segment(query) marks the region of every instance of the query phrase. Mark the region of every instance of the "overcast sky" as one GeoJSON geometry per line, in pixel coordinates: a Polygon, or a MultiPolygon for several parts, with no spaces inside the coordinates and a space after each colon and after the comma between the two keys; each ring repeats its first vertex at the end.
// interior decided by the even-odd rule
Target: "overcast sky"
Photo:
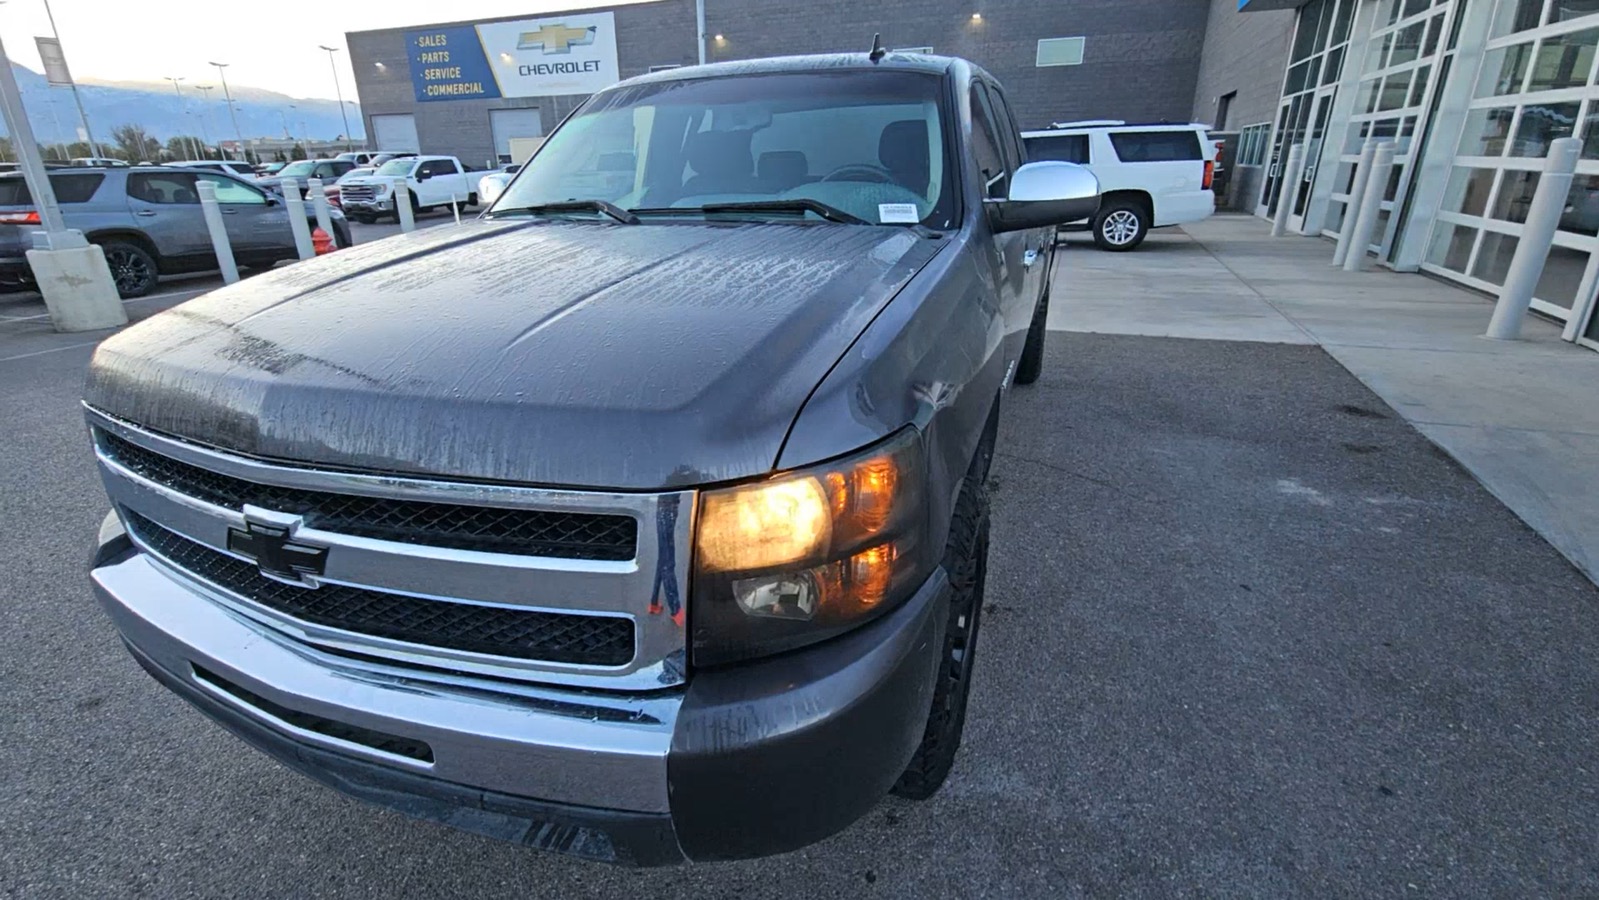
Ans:
{"type": "MultiPolygon", "coordinates": [[[[537,16],[541,12],[618,5],[636,0],[311,0],[51,0],[51,7],[75,78],[158,81],[165,76],[183,76],[185,85],[217,83],[216,72],[207,61],[227,62],[229,83],[271,89],[298,97],[334,98],[335,92],[326,52],[316,49],[320,43],[335,47],[340,81],[346,99],[356,99],[353,79],[345,53],[344,32],[515,15],[537,16]]],[[[51,34],[42,0],[0,0],[0,37],[13,61],[37,71],[42,71],[33,37],[51,34]]]]}

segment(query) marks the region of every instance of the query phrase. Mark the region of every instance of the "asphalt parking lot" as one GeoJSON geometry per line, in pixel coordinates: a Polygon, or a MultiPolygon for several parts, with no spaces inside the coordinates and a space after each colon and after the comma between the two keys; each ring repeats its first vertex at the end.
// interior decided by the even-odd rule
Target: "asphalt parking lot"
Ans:
{"type": "MultiPolygon", "coordinates": [[[[845,833],[793,855],[755,862],[648,871],[615,870],[539,854],[377,810],[328,791],[247,749],[157,686],[129,659],[90,596],[83,569],[89,539],[105,508],[76,405],[90,340],[0,321],[0,555],[0,754],[0,892],[7,896],[673,897],[1572,896],[1599,894],[1599,776],[1592,742],[1599,719],[1599,591],[1467,475],[1316,347],[1051,333],[1044,379],[1009,396],[997,462],[991,578],[966,741],[946,789],[925,804],[889,799],[845,833]]],[[[138,304],[141,317],[169,301],[138,304]]]]}

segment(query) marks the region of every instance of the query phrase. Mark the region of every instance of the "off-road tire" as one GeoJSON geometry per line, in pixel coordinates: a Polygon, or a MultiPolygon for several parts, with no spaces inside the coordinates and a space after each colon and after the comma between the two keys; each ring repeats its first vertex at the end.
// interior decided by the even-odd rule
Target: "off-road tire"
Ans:
{"type": "Polygon", "coordinates": [[[1050,295],[1047,289],[1036,308],[1014,378],[1014,384],[1027,385],[1034,383],[1040,376],[1042,371],[1050,295]]]}
{"type": "Polygon", "coordinates": [[[980,477],[968,476],[958,499],[946,548],[944,564],[950,583],[950,609],[931,708],[921,743],[892,791],[898,796],[918,800],[930,798],[947,779],[961,740],[971,685],[971,674],[983,600],[989,538],[989,515],[987,491],[980,477]]]}

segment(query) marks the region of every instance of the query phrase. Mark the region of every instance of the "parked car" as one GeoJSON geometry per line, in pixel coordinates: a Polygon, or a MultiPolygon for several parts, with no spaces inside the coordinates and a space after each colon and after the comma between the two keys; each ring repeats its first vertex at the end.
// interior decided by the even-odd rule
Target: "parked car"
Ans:
{"type": "Polygon", "coordinates": [[[291,162],[270,176],[262,176],[257,179],[260,184],[282,193],[284,183],[291,178],[295,180],[302,198],[308,197],[307,179],[314,177],[322,180],[325,186],[334,182],[354,168],[354,164],[343,160],[329,159],[327,160],[302,160],[291,162]]]}
{"type": "Polygon", "coordinates": [[[1143,242],[1149,229],[1201,221],[1215,213],[1216,203],[1213,187],[1217,150],[1207,135],[1207,126],[1196,124],[1167,124],[1135,125],[1111,119],[1090,122],[1060,123],[1047,130],[1025,132],[1023,136],[1029,160],[1060,160],[1084,165],[1095,174],[1105,195],[1098,216],[1088,225],[1099,248],[1114,251],[1130,251],[1143,242]]]}
{"type": "Polygon", "coordinates": [[[1096,180],[1079,165],[1022,162],[1020,136],[999,83],[963,59],[861,54],[760,60],[651,73],[598,92],[572,113],[486,215],[449,231],[406,234],[189,302],[107,338],[91,361],[84,403],[112,505],[91,562],[94,589],[134,656],[157,680],[281,763],[365,799],[552,851],[640,865],[741,858],[794,850],[845,828],[891,792],[926,799],[947,779],[962,738],[983,604],[989,524],[986,484],[1010,385],[1039,378],[1056,227],[1097,211],[1096,180]]]}
{"type": "Polygon", "coordinates": [[[336,155],[334,159],[352,162],[358,166],[371,166],[375,167],[391,159],[406,156],[415,156],[416,152],[406,151],[348,151],[336,155]]]}
{"type": "Polygon", "coordinates": [[[492,204],[499,196],[521,168],[521,164],[505,164],[496,171],[492,171],[478,179],[476,192],[479,202],[483,204],[492,204]]]}
{"type": "Polygon", "coordinates": [[[341,206],[355,221],[369,223],[383,216],[399,216],[397,202],[408,203],[414,214],[452,204],[460,209],[478,205],[476,186],[478,174],[470,171],[454,156],[408,156],[393,159],[379,166],[371,176],[350,180],[341,185],[341,206]],[[404,197],[396,198],[390,181],[394,178],[404,178],[408,187],[404,197]]]}
{"type": "MultiPolygon", "coordinates": [[[[298,256],[282,199],[237,176],[207,171],[155,166],[58,170],[49,175],[67,227],[82,231],[89,241],[101,246],[121,297],[140,297],[154,288],[160,275],[215,269],[217,262],[195,187],[200,179],[214,183],[235,258],[239,265],[261,267],[298,256]]],[[[24,252],[32,245],[31,232],[38,230],[39,216],[24,178],[19,174],[0,174],[0,284],[30,288],[34,281],[24,252]]],[[[336,246],[351,246],[348,224],[340,213],[332,221],[336,246]]]]}
{"type": "Polygon", "coordinates": [[[222,160],[185,160],[165,163],[169,166],[223,172],[236,175],[248,179],[253,179],[256,175],[256,167],[252,164],[244,161],[222,160]]]}
{"type": "Polygon", "coordinates": [[[418,152],[410,151],[380,151],[373,155],[366,161],[366,165],[378,167],[394,159],[419,156],[418,152]]]}
{"type": "Polygon", "coordinates": [[[335,183],[324,185],[325,195],[330,205],[336,208],[342,208],[340,193],[342,185],[352,179],[364,178],[374,173],[375,169],[368,166],[362,166],[351,170],[343,175],[335,183]]]}
{"type": "Polygon", "coordinates": [[[256,176],[261,177],[275,175],[289,164],[286,162],[280,162],[261,163],[256,166],[256,176]]]}
{"type": "Polygon", "coordinates": [[[114,158],[92,157],[71,158],[70,162],[73,167],[126,167],[130,165],[127,161],[114,158]]]}

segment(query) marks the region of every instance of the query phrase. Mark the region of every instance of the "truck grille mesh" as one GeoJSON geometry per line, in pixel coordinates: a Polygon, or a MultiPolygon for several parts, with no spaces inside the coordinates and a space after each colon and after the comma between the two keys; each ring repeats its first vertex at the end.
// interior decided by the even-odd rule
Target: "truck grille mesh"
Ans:
{"type": "Polygon", "coordinates": [[[638,522],[631,516],[474,506],[342,494],[261,484],[213,472],[164,456],[102,430],[102,448],[110,458],[136,474],[191,497],[232,510],[247,504],[301,516],[308,527],[363,537],[449,548],[574,559],[619,561],[635,558],[638,522]]]}
{"type": "Polygon", "coordinates": [[[311,624],[415,644],[522,659],[599,666],[618,666],[628,663],[634,655],[633,623],[626,618],[565,614],[445,601],[334,584],[309,589],[264,577],[255,565],[185,538],[131,511],[124,511],[129,529],[155,554],[197,578],[277,612],[311,624]]]}

